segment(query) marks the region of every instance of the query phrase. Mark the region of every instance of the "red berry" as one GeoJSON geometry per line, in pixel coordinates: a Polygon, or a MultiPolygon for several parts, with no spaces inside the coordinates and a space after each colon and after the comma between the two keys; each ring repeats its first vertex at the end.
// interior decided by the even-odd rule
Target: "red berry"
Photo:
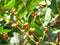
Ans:
{"type": "Polygon", "coordinates": [[[38,42],[36,42],[36,45],[40,45],[40,43],[38,42]]]}
{"type": "Polygon", "coordinates": [[[45,31],[46,33],[49,32],[49,29],[46,29],[45,31]]]}
{"type": "Polygon", "coordinates": [[[34,17],[35,15],[33,12],[32,16],[34,17]]]}
{"type": "Polygon", "coordinates": [[[3,38],[7,39],[6,38],[8,37],[8,33],[4,33],[3,36],[3,38]]]}
{"type": "Polygon", "coordinates": [[[25,23],[24,26],[25,29],[28,30],[29,23],[25,23]]]}
{"type": "Polygon", "coordinates": [[[30,30],[29,34],[32,35],[34,34],[34,30],[36,30],[34,28],[30,28],[30,30]]]}

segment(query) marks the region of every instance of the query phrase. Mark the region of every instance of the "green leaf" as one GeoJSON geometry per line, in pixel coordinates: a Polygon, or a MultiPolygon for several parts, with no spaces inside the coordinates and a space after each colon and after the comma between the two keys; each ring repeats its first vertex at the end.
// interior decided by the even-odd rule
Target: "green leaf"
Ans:
{"type": "Polygon", "coordinates": [[[0,7],[4,6],[5,0],[1,0],[0,3],[0,7]]]}
{"type": "Polygon", "coordinates": [[[17,11],[18,10],[20,9],[22,5],[22,1],[20,0],[16,0],[15,3],[14,7],[17,11]]]}
{"type": "Polygon", "coordinates": [[[6,4],[5,7],[5,8],[10,9],[13,7],[14,7],[15,3],[15,0],[10,0],[12,1],[8,1],[10,2],[6,4]]]}
{"type": "Polygon", "coordinates": [[[0,27],[0,34],[7,33],[5,32],[10,32],[12,30],[7,29],[3,29],[3,27],[0,27]]]}
{"type": "Polygon", "coordinates": [[[24,6],[19,10],[18,15],[19,13],[19,18],[22,19],[23,18],[25,13],[26,13],[26,8],[24,6]]]}
{"type": "Polygon", "coordinates": [[[5,4],[9,3],[10,0],[5,0],[5,4]]]}
{"type": "Polygon", "coordinates": [[[35,32],[39,35],[42,35],[43,33],[43,31],[40,26],[39,26],[35,23],[34,23],[30,26],[33,28],[35,28],[35,32]]]}
{"type": "Polygon", "coordinates": [[[30,15],[28,21],[30,25],[31,23],[34,19],[35,18],[31,15],[33,14],[30,15]]]}
{"type": "Polygon", "coordinates": [[[32,10],[39,4],[39,2],[44,1],[42,0],[32,0],[32,1],[29,6],[31,11],[32,10]]]}
{"type": "Polygon", "coordinates": [[[56,12],[57,11],[56,0],[52,0],[50,7],[52,10],[52,11],[56,12]]]}

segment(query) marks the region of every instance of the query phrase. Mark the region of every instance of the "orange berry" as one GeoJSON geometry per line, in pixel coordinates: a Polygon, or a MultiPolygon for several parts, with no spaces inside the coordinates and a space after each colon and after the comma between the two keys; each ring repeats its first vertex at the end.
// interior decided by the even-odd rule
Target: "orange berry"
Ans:
{"type": "Polygon", "coordinates": [[[8,33],[4,33],[3,36],[3,38],[7,39],[6,38],[8,37],[8,33]]]}

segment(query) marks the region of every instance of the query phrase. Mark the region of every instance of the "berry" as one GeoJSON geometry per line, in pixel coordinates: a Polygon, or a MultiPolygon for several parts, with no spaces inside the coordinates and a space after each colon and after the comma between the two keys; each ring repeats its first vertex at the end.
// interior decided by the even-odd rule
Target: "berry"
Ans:
{"type": "Polygon", "coordinates": [[[38,15],[38,12],[36,12],[32,14],[33,17],[38,15]]]}
{"type": "Polygon", "coordinates": [[[49,31],[49,29],[46,29],[45,32],[48,33],[49,31]]]}
{"type": "Polygon", "coordinates": [[[7,39],[6,38],[8,37],[8,33],[4,33],[3,36],[3,38],[7,39]]]}
{"type": "Polygon", "coordinates": [[[33,12],[32,16],[34,17],[35,15],[33,12]]]}
{"type": "Polygon", "coordinates": [[[30,28],[29,34],[32,35],[34,34],[34,30],[36,30],[34,28],[30,28]]]}
{"type": "Polygon", "coordinates": [[[36,42],[36,45],[40,45],[40,43],[38,42],[36,42]]]}
{"type": "Polygon", "coordinates": [[[25,29],[28,30],[29,23],[25,23],[24,26],[25,29]]]}
{"type": "Polygon", "coordinates": [[[11,28],[16,28],[18,25],[15,23],[11,25],[13,27],[11,28]]]}

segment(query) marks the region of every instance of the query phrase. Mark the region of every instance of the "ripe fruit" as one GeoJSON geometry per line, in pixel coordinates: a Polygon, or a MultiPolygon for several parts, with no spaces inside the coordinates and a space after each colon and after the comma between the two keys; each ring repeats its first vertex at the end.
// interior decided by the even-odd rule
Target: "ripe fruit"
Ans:
{"type": "Polygon", "coordinates": [[[45,32],[48,33],[49,31],[49,29],[46,29],[45,32]]]}
{"type": "Polygon", "coordinates": [[[34,17],[35,15],[33,12],[32,16],[34,17]]]}
{"type": "Polygon", "coordinates": [[[40,45],[40,43],[38,42],[36,42],[36,45],[40,45]]]}
{"type": "Polygon", "coordinates": [[[33,17],[38,15],[38,12],[36,12],[32,14],[33,17]]]}
{"type": "Polygon", "coordinates": [[[35,28],[30,28],[29,34],[31,35],[35,34],[34,33],[35,28]]]}
{"type": "Polygon", "coordinates": [[[11,28],[16,28],[18,25],[15,23],[11,25],[13,27],[11,28]]]}
{"type": "Polygon", "coordinates": [[[7,39],[6,38],[8,37],[8,33],[4,33],[3,36],[3,38],[7,39]]]}
{"type": "Polygon", "coordinates": [[[24,26],[25,29],[28,30],[29,23],[25,23],[24,26]]]}

